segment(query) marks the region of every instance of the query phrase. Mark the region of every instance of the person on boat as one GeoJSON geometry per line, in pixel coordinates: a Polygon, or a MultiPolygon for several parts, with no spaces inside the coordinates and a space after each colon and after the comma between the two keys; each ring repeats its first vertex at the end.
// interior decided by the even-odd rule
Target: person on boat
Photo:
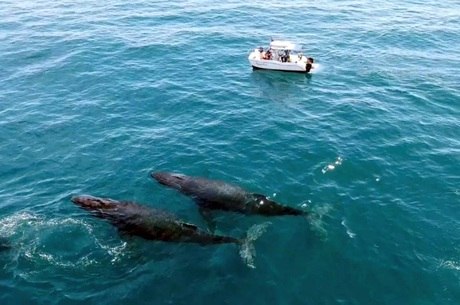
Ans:
{"type": "Polygon", "coordinates": [[[269,60],[273,57],[272,56],[271,49],[268,49],[265,54],[264,59],[269,60]]]}
{"type": "Polygon", "coordinates": [[[313,66],[312,66],[314,62],[314,59],[312,57],[308,57],[307,59],[306,68],[306,73],[309,73],[312,68],[313,70],[313,66]]]}
{"type": "Polygon", "coordinates": [[[263,47],[259,47],[258,49],[260,58],[263,59],[265,59],[265,55],[263,47]]]}
{"type": "Polygon", "coordinates": [[[290,52],[289,50],[285,50],[284,59],[285,57],[285,62],[290,62],[290,52]]]}

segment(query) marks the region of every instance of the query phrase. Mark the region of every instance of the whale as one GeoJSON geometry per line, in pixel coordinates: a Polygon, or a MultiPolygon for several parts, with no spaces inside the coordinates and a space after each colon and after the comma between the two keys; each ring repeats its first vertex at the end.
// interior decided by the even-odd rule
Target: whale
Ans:
{"type": "Polygon", "coordinates": [[[89,195],[79,195],[71,198],[71,201],[79,207],[90,212],[93,216],[104,219],[117,228],[122,235],[137,236],[147,240],[184,243],[195,243],[201,245],[232,244],[237,244],[240,248],[240,255],[249,267],[255,268],[254,263],[255,249],[253,243],[263,232],[267,224],[254,226],[249,229],[246,238],[240,239],[229,236],[217,235],[211,234],[194,224],[186,222],[178,218],[173,214],[163,210],[153,208],[130,201],[119,201],[114,199],[108,198],[97,197],[89,195]]]}
{"type": "Polygon", "coordinates": [[[245,214],[254,214],[266,216],[274,216],[291,215],[295,216],[308,214],[307,212],[299,209],[280,204],[269,199],[264,194],[251,193],[240,187],[223,181],[207,179],[202,177],[187,176],[179,173],[159,172],[152,172],[151,177],[161,184],[174,189],[192,198],[198,205],[203,213],[212,210],[217,210],[228,211],[245,214]]]}
{"type": "Polygon", "coordinates": [[[119,230],[123,234],[138,236],[148,240],[157,240],[169,242],[187,242],[203,244],[213,244],[230,243],[239,244],[242,242],[235,238],[226,236],[212,235],[200,229],[196,225],[185,222],[177,218],[172,214],[162,210],[152,208],[129,201],[118,201],[113,199],[96,197],[88,195],[74,197],[70,200],[81,208],[92,212],[93,216],[100,218],[106,219],[119,230]]]}

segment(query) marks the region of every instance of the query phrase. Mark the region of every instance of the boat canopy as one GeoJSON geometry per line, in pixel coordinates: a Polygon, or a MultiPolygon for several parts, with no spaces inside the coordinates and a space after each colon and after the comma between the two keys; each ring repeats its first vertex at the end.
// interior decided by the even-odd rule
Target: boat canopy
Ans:
{"type": "Polygon", "coordinates": [[[270,48],[274,50],[287,50],[300,51],[302,50],[302,46],[298,44],[295,44],[289,41],[288,41],[275,40],[270,43],[270,48]]]}

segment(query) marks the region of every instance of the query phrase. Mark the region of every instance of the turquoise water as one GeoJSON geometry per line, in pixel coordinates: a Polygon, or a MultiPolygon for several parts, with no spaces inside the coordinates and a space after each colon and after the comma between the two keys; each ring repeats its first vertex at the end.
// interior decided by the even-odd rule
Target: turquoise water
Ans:
{"type": "MultiPolygon", "coordinates": [[[[460,4],[456,1],[306,1],[299,3],[276,1],[95,1],[9,1],[0,1],[0,167],[0,238],[9,242],[12,249],[0,252],[0,304],[437,304],[460,304],[460,4]],[[205,224],[191,199],[156,184],[148,175],[155,170],[172,171],[228,181],[288,205],[309,210],[313,215],[309,220],[293,217],[271,218],[266,232],[255,241],[255,269],[247,268],[233,245],[203,247],[195,245],[169,244],[119,236],[115,228],[75,207],[69,200],[75,194],[89,194],[133,201],[174,212],[181,218],[204,228],[205,224]],[[292,39],[302,43],[320,66],[311,76],[252,70],[247,61],[248,50],[268,43],[271,37],[292,39]]],[[[264,217],[217,213],[217,233],[240,237],[253,225],[268,221],[264,217]]]]}

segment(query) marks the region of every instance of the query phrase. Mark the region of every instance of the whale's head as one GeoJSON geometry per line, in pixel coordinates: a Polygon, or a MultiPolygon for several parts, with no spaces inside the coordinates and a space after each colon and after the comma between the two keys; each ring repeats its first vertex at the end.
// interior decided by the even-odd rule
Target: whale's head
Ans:
{"type": "Polygon", "coordinates": [[[151,175],[155,180],[161,184],[177,189],[181,189],[182,185],[186,179],[186,176],[182,174],[177,173],[157,172],[152,172],[151,175]]]}
{"type": "Polygon", "coordinates": [[[89,210],[102,209],[108,209],[113,207],[116,202],[113,200],[105,198],[101,198],[87,195],[83,195],[79,196],[75,196],[71,198],[71,201],[82,208],[89,210]]]}

